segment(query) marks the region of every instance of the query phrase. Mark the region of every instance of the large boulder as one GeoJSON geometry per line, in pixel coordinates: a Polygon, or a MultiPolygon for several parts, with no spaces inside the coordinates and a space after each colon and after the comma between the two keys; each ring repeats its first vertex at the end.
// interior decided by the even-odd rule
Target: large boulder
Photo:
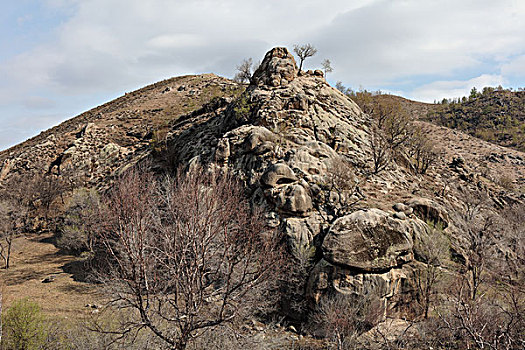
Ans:
{"type": "Polygon", "coordinates": [[[269,167],[267,171],[263,175],[261,178],[261,184],[265,187],[276,187],[279,185],[283,185],[293,183],[298,180],[293,171],[289,166],[284,163],[276,163],[269,167]]]}
{"type": "Polygon", "coordinates": [[[275,87],[286,86],[297,77],[298,70],[293,56],[285,47],[276,47],[269,51],[265,56],[261,64],[254,74],[252,80],[252,84],[259,86],[266,85],[266,86],[275,87]]]}
{"type": "Polygon", "coordinates": [[[421,229],[420,225],[412,220],[402,220],[394,218],[390,214],[378,209],[370,209],[366,210],[360,210],[340,218],[335,221],[324,240],[322,247],[324,257],[329,263],[367,272],[384,271],[412,260],[412,253],[414,230],[421,229]]]}
{"type": "Polygon", "coordinates": [[[308,280],[306,293],[307,297],[313,306],[319,304],[322,299],[329,295],[338,295],[351,298],[357,302],[364,299],[376,299],[375,307],[379,309],[374,311],[382,318],[388,314],[394,314],[398,308],[404,306],[400,302],[406,294],[411,292],[411,286],[406,282],[410,275],[411,277],[412,269],[409,265],[393,268],[388,271],[377,273],[363,273],[333,264],[322,258],[315,266],[311,272],[308,280]]]}
{"type": "Polygon", "coordinates": [[[291,215],[306,216],[313,209],[312,201],[306,189],[300,184],[289,184],[277,188],[273,188],[264,192],[273,204],[274,203],[278,211],[291,215]]]}
{"type": "Polygon", "coordinates": [[[442,229],[448,228],[450,220],[447,211],[440,205],[434,201],[429,199],[423,198],[414,198],[404,203],[409,207],[413,209],[414,214],[422,220],[428,222],[430,222],[435,225],[440,225],[442,229]]]}

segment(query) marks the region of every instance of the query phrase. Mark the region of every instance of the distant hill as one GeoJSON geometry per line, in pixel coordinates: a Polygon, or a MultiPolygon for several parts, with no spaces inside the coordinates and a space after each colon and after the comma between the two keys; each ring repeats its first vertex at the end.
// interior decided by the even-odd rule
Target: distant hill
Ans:
{"type": "Polygon", "coordinates": [[[92,109],[43,132],[27,141],[0,152],[0,188],[7,188],[11,177],[18,175],[24,176],[48,173],[73,176],[77,181],[87,186],[103,186],[107,177],[115,175],[118,170],[136,162],[154,151],[159,151],[165,142],[168,129],[181,118],[201,109],[213,101],[219,104],[221,99],[233,99],[245,90],[245,86],[212,74],[192,75],[167,79],[126,94],[119,98],[92,109]]]}
{"type": "Polygon", "coordinates": [[[525,151],[525,91],[514,91],[485,88],[481,94],[474,90],[468,98],[464,98],[459,101],[454,101],[441,104],[430,110],[427,116],[428,120],[437,124],[464,131],[471,135],[499,145],[516,149],[521,151],[525,151]]]}

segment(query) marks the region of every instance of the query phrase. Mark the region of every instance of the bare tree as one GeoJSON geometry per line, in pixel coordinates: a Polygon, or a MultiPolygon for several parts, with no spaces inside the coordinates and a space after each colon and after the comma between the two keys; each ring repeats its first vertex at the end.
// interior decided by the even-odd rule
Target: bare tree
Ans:
{"type": "Polygon", "coordinates": [[[4,262],[4,268],[7,269],[10,267],[10,260],[12,252],[12,246],[14,238],[20,233],[24,226],[24,221],[26,214],[25,208],[16,201],[9,198],[4,198],[0,200],[0,258],[2,258],[4,262]]]}
{"type": "Polygon", "coordinates": [[[384,131],[385,136],[392,150],[395,151],[401,147],[406,145],[412,135],[413,128],[414,128],[409,116],[405,111],[403,111],[399,105],[394,104],[393,111],[385,118],[381,127],[384,131]]]}
{"type": "Polygon", "coordinates": [[[415,127],[407,144],[407,154],[413,164],[415,171],[420,174],[425,174],[431,165],[432,165],[439,159],[439,155],[433,142],[427,136],[428,131],[426,131],[420,128],[416,128],[415,127]]]}
{"type": "Polygon", "coordinates": [[[234,178],[228,174],[216,175],[203,173],[202,169],[196,169],[185,175],[179,174],[173,179],[167,178],[159,186],[151,174],[131,171],[120,180],[106,201],[105,222],[100,233],[101,242],[105,248],[108,266],[100,271],[102,280],[112,287],[113,305],[134,310],[137,314],[122,326],[122,334],[146,328],[150,330],[171,349],[184,349],[192,339],[201,335],[207,330],[233,320],[247,310],[261,307],[272,301],[268,296],[262,297],[263,290],[270,290],[269,286],[277,276],[281,254],[278,234],[266,228],[259,213],[250,208],[234,178]]]}
{"type": "MultiPolygon", "coordinates": [[[[249,59],[244,59],[238,67],[237,65],[237,72],[234,78],[235,81],[243,83],[251,81],[252,75],[253,74],[252,69],[253,62],[252,58],[247,58],[249,59]]],[[[254,71],[257,67],[257,64],[254,69],[254,71]]]]}
{"type": "Polygon", "coordinates": [[[359,187],[359,179],[355,174],[353,170],[353,166],[346,160],[342,157],[335,157],[330,163],[327,168],[328,181],[328,192],[326,196],[335,195],[336,199],[335,212],[336,217],[342,216],[348,214],[351,210],[362,198],[359,187]]]}
{"type": "Polygon", "coordinates": [[[332,69],[331,63],[329,59],[325,59],[322,63],[322,69],[323,67],[325,78],[327,74],[333,72],[333,67],[332,69]]]}
{"type": "Polygon", "coordinates": [[[306,44],[304,45],[294,45],[294,52],[296,53],[300,60],[299,71],[303,70],[302,69],[303,63],[305,59],[313,56],[317,53],[317,49],[313,46],[310,44],[306,44]]]}
{"type": "Polygon", "coordinates": [[[415,282],[417,290],[416,300],[423,310],[423,315],[426,320],[429,316],[430,307],[436,292],[436,287],[441,276],[441,267],[443,259],[446,257],[448,245],[443,235],[442,227],[431,225],[428,231],[428,236],[420,237],[415,246],[415,250],[417,251],[419,260],[423,260],[424,264],[421,268],[415,270],[415,282]]]}
{"type": "Polygon", "coordinates": [[[379,128],[374,126],[371,131],[370,145],[372,153],[373,170],[372,173],[377,174],[384,170],[388,165],[391,159],[391,151],[382,131],[379,128]]]}

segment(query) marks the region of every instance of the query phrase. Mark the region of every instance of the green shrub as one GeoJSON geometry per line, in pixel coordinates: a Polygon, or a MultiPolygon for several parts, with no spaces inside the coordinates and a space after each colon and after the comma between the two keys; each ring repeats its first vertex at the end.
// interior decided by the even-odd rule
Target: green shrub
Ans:
{"type": "Polygon", "coordinates": [[[47,334],[45,319],[38,304],[27,299],[22,299],[13,303],[11,307],[6,310],[3,316],[3,330],[4,334],[2,338],[2,349],[11,350],[23,350],[42,349],[46,346],[47,334]]]}

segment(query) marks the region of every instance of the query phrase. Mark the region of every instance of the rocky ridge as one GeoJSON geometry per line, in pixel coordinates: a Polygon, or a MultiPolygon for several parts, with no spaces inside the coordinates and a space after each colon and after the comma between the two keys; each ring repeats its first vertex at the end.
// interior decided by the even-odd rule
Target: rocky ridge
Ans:
{"type": "MultiPolygon", "coordinates": [[[[409,287],[402,291],[412,271],[409,265],[414,259],[414,242],[425,236],[428,226],[424,220],[439,212],[437,204],[423,199],[408,201],[404,210],[395,211],[370,207],[366,202],[363,189],[387,181],[381,177],[370,181],[370,117],[362,112],[355,103],[337,90],[329,86],[319,71],[298,72],[293,56],[284,48],[276,48],[268,52],[246,91],[223,111],[196,115],[171,130],[168,145],[172,165],[202,164],[210,169],[228,168],[234,171],[248,188],[253,202],[263,206],[266,210],[269,224],[282,230],[287,237],[289,249],[300,260],[302,252],[315,251],[316,262],[307,278],[307,297],[314,304],[325,294],[336,293],[365,296],[378,288],[384,314],[394,307],[390,299],[411,291],[409,287]]],[[[407,175],[396,166],[388,175],[390,183],[400,183],[408,186],[407,175]]]]}

